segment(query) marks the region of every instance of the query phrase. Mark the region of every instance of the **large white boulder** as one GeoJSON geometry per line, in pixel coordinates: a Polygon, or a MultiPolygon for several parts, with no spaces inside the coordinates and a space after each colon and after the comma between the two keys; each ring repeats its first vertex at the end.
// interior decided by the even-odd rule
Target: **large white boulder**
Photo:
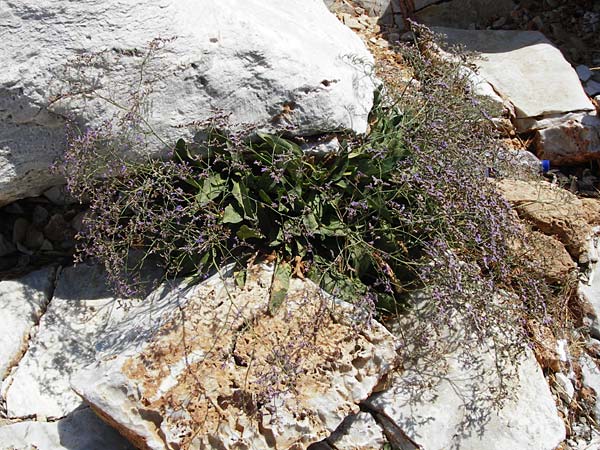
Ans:
{"type": "Polygon", "coordinates": [[[217,111],[230,112],[232,121],[262,125],[266,130],[291,129],[294,133],[307,135],[341,129],[365,132],[373,98],[374,82],[371,75],[372,57],[358,36],[339,22],[320,0],[293,1],[289,0],[171,0],[149,1],[88,0],[81,2],[46,0],[1,1],[0,6],[0,61],[4,69],[0,72],[0,204],[37,193],[60,180],[47,169],[65,148],[65,116],[85,126],[109,119],[118,108],[110,102],[129,107],[132,91],[149,90],[147,115],[148,125],[162,140],[153,139],[145,152],[158,154],[181,137],[191,139],[193,131],[178,126],[205,119],[217,111]],[[96,92],[111,102],[69,97],[56,101],[56,96],[88,89],[91,79],[96,92]],[[177,38],[163,46],[149,61],[146,57],[149,41],[159,38],[177,38]],[[91,67],[85,62],[90,54],[96,54],[91,67]],[[148,85],[140,82],[140,73],[145,81],[155,80],[148,85]]]}
{"type": "Polygon", "coordinates": [[[163,288],[129,311],[124,320],[108,333],[98,360],[73,378],[73,387],[98,414],[130,440],[136,447],[155,450],[209,448],[302,449],[329,436],[347,416],[359,412],[358,403],[367,397],[383,375],[392,369],[396,356],[394,339],[381,324],[373,323],[370,328],[352,320],[356,312],[348,304],[337,301],[311,282],[292,278],[284,303],[274,312],[268,312],[269,294],[274,287],[273,272],[268,267],[254,266],[249,272],[243,288],[238,287],[231,276],[215,276],[192,288],[181,285],[169,292],[163,288]]]}
{"type": "Polygon", "coordinates": [[[26,350],[30,335],[46,308],[54,283],[55,268],[49,267],[29,274],[19,279],[0,281],[0,313],[3,325],[0,329],[0,382],[8,373],[10,368],[17,363],[26,350]]]}

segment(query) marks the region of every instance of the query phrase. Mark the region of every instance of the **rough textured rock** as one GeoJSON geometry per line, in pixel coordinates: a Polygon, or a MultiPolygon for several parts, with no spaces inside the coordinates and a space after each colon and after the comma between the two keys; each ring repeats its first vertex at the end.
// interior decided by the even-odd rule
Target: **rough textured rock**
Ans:
{"type": "Polygon", "coordinates": [[[585,257],[588,263],[587,268],[580,278],[578,289],[579,295],[583,296],[592,309],[593,322],[591,328],[592,335],[597,338],[600,337],[600,227],[595,227],[592,232],[588,237],[586,244],[585,257]]]}
{"type": "Polygon", "coordinates": [[[513,205],[520,217],[534,224],[542,233],[553,236],[563,243],[570,254],[577,261],[585,248],[587,238],[592,230],[592,224],[597,223],[598,213],[595,201],[587,202],[579,198],[572,193],[544,181],[528,181],[504,179],[498,182],[497,186],[505,198],[513,205]]]}
{"type": "Polygon", "coordinates": [[[577,265],[566,250],[565,247],[559,240],[552,236],[548,236],[539,232],[533,232],[530,236],[530,242],[534,252],[531,256],[538,265],[547,281],[552,284],[559,285],[564,284],[569,277],[576,270],[577,265]]]}
{"type": "Polygon", "coordinates": [[[483,78],[487,80],[502,97],[510,101],[514,106],[517,119],[578,111],[590,111],[595,108],[583,90],[577,74],[570,64],[565,60],[560,51],[547,40],[542,33],[530,31],[463,30],[439,27],[434,29],[446,37],[448,44],[462,44],[468,50],[479,52],[480,56],[475,61],[483,78]]]}
{"type": "Polygon", "coordinates": [[[573,115],[563,119],[560,123],[536,131],[536,153],[542,159],[547,159],[556,165],[565,165],[578,164],[600,159],[600,120],[594,113],[573,115]]]}
{"type": "MultiPolygon", "coordinates": [[[[163,0],[155,2],[140,1],[93,0],[75,4],[67,1],[7,0],[0,9],[0,32],[4,37],[0,58],[5,68],[0,75],[0,204],[39,193],[60,180],[47,169],[65,147],[64,116],[72,117],[82,125],[97,124],[112,116],[114,108],[104,101],[68,97],[52,103],[56,95],[65,94],[67,81],[74,83],[70,91],[81,89],[81,73],[97,82],[96,91],[120,103],[127,103],[136,84],[149,42],[158,37],[175,38],[144,65],[146,80],[154,80],[149,100],[148,121],[156,133],[172,146],[179,137],[192,138],[192,131],[176,127],[207,118],[216,110],[231,112],[233,122],[258,123],[272,129],[292,127],[300,134],[309,134],[336,129],[366,130],[368,113],[372,105],[374,82],[365,72],[365,64],[372,63],[372,57],[360,39],[331,14],[321,0],[265,2],[258,0],[237,1],[233,0],[163,0]],[[97,54],[92,68],[82,69],[86,52],[97,54]]],[[[164,151],[164,145],[155,139],[143,152],[158,153],[164,151]]]]}
{"type": "Polygon", "coordinates": [[[100,338],[112,317],[118,317],[119,311],[116,307],[116,300],[107,289],[104,272],[97,267],[81,266],[64,269],[59,276],[53,298],[46,312],[40,321],[38,331],[16,369],[7,379],[5,386],[6,409],[9,417],[29,417],[33,416],[54,417],[63,417],[80,405],[81,399],[70,389],[70,378],[73,372],[84,367],[93,361],[95,356],[95,344],[100,338]]]}
{"type": "Polygon", "coordinates": [[[135,450],[125,439],[99,419],[88,407],[73,412],[67,417],[55,422],[46,422],[24,421],[0,427],[0,449],[9,450],[135,450]]]}
{"type": "Polygon", "coordinates": [[[366,398],[383,375],[391,369],[395,356],[394,338],[377,322],[369,329],[355,329],[348,317],[356,312],[326,294],[310,282],[292,278],[286,300],[273,315],[266,312],[273,273],[268,268],[255,266],[249,272],[244,288],[237,288],[231,276],[224,279],[218,275],[195,287],[159,290],[144,302],[133,308],[101,345],[103,352],[96,362],[76,376],[72,386],[98,413],[138,447],[146,449],[190,448],[304,448],[329,436],[348,415],[358,412],[358,402],[366,398]]]}
{"type": "Polygon", "coordinates": [[[600,417],[600,370],[594,360],[586,354],[583,354],[579,361],[581,368],[582,381],[583,385],[592,388],[596,394],[596,401],[594,407],[594,412],[596,417],[600,417]]]}
{"type": "Polygon", "coordinates": [[[387,442],[382,429],[370,413],[361,412],[347,417],[338,428],[327,440],[330,445],[337,450],[369,450],[382,449],[387,442]]]}
{"type": "Polygon", "coordinates": [[[482,379],[463,367],[463,363],[450,355],[445,359],[448,365],[447,373],[432,380],[432,390],[416,390],[410,386],[415,373],[409,370],[393,378],[391,387],[385,391],[374,395],[365,402],[369,409],[377,412],[380,416],[388,437],[402,440],[400,448],[430,450],[442,450],[454,448],[465,450],[496,449],[521,449],[554,450],[565,437],[564,425],[558,415],[554,401],[543,375],[533,356],[529,354],[522,361],[519,368],[519,383],[510,382],[509,389],[513,396],[504,403],[501,409],[496,409],[490,404],[478,404],[477,390],[485,392],[488,379],[482,379]]]}
{"type": "Polygon", "coordinates": [[[17,280],[0,281],[0,310],[3,325],[0,329],[0,381],[4,379],[10,369],[19,359],[26,350],[31,331],[40,318],[45,309],[54,286],[55,268],[48,267],[29,274],[17,280]]]}

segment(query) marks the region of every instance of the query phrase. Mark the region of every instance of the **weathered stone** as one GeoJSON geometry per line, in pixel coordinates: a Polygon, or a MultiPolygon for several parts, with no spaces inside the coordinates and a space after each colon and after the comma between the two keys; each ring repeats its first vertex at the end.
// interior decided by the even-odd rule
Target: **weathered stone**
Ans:
{"type": "Polygon", "coordinates": [[[584,250],[587,238],[591,232],[593,220],[596,216],[596,210],[591,208],[574,194],[544,181],[530,181],[503,179],[496,184],[500,191],[516,210],[520,217],[534,224],[542,233],[553,236],[563,243],[571,256],[577,261],[584,250]]]}
{"type": "Polygon", "coordinates": [[[0,427],[0,449],[9,450],[135,450],[125,439],[99,419],[88,407],[73,412],[67,417],[55,422],[46,422],[24,421],[0,427]]]}
{"type": "Polygon", "coordinates": [[[32,221],[33,225],[37,227],[41,227],[45,226],[48,220],[49,214],[47,209],[40,205],[35,205],[32,214],[32,221]]]}
{"type": "Polygon", "coordinates": [[[60,274],[52,300],[46,312],[41,318],[38,331],[16,369],[7,379],[7,386],[5,395],[8,417],[28,417],[33,416],[64,417],[81,403],[81,399],[70,389],[70,378],[73,373],[91,363],[95,357],[95,346],[111,319],[118,316],[121,311],[116,306],[117,301],[110,292],[106,284],[104,272],[97,267],[81,265],[76,267],[66,268],[60,274]]]}
{"type": "Polygon", "coordinates": [[[44,240],[44,234],[35,227],[34,226],[30,226],[27,231],[27,233],[23,242],[26,247],[31,250],[36,250],[40,249],[43,244],[44,240]]]}
{"type": "Polygon", "coordinates": [[[330,445],[337,450],[368,450],[383,449],[387,441],[380,426],[376,422],[371,414],[363,412],[347,417],[333,434],[326,440],[330,445]]]}
{"type": "Polygon", "coordinates": [[[45,236],[52,241],[57,242],[61,242],[72,238],[74,233],[64,218],[62,214],[53,214],[45,227],[43,231],[45,236]]]}
{"type": "Polygon", "coordinates": [[[530,31],[478,30],[461,30],[449,28],[434,28],[445,37],[449,45],[461,44],[468,50],[479,52],[479,57],[475,61],[481,76],[491,84],[499,95],[514,105],[517,119],[578,111],[590,111],[595,108],[583,90],[576,72],[564,58],[561,53],[542,33],[530,31]]]}
{"type": "Polygon", "coordinates": [[[575,390],[573,384],[569,378],[561,372],[555,373],[555,378],[556,382],[559,387],[559,394],[567,403],[571,402],[575,394],[575,390]]]}
{"type": "MultiPolygon", "coordinates": [[[[96,93],[126,104],[136,88],[143,63],[145,81],[154,80],[147,102],[150,107],[147,120],[161,140],[172,146],[180,137],[192,141],[197,131],[183,125],[210,117],[216,110],[230,113],[233,123],[256,123],[266,130],[293,129],[297,134],[312,135],[321,131],[348,130],[365,133],[375,84],[364,68],[374,61],[360,38],[337,20],[320,0],[266,2],[259,0],[162,0],[158,2],[105,0],[94,0],[76,4],[68,1],[40,2],[36,0],[3,3],[0,33],[5,36],[0,52],[4,68],[0,77],[0,205],[14,199],[35,195],[60,182],[60,178],[50,173],[49,167],[65,149],[64,116],[72,117],[81,125],[95,125],[111,118],[117,108],[98,97],[55,96],[78,90],[77,86],[64,85],[69,81],[79,84],[82,71],[96,82],[96,93]],[[160,36],[175,39],[156,52],[154,58],[146,59],[149,42],[160,36]],[[97,54],[95,62],[86,68],[84,54],[97,54]]],[[[160,155],[167,151],[163,143],[151,138],[144,154],[160,155]]]]}
{"type": "Polygon", "coordinates": [[[581,369],[582,381],[583,385],[592,388],[596,394],[596,400],[594,410],[596,417],[600,418],[600,370],[594,360],[585,353],[580,357],[579,362],[581,369]]]}
{"type": "Polygon", "coordinates": [[[531,258],[538,266],[548,282],[555,285],[565,285],[567,280],[569,279],[576,269],[577,265],[566,250],[564,245],[556,238],[536,231],[531,233],[529,241],[533,251],[531,258]]]}
{"type": "Polygon", "coordinates": [[[593,97],[600,93],[600,82],[597,82],[593,80],[589,80],[585,85],[584,88],[585,92],[591,97],[593,97]]]}
{"type": "Polygon", "coordinates": [[[594,113],[569,116],[559,123],[537,131],[535,143],[537,155],[542,159],[549,159],[553,165],[567,165],[578,164],[600,159],[600,119],[594,113]]]}
{"type": "MultiPolygon", "coordinates": [[[[565,437],[565,427],[558,415],[554,401],[541,371],[532,354],[527,354],[520,363],[518,370],[520,381],[506,380],[511,396],[499,407],[480,400],[480,395],[487,394],[488,383],[495,384],[488,376],[475,375],[473,371],[464,367],[469,364],[451,355],[446,356],[447,372],[432,379],[432,388],[428,391],[414,389],[412,378],[419,375],[410,369],[393,378],[391,387],[386,391],[374,395],[367,400],[366,405],[386,420],[381,421],[388,436],[396,436],[408,443],[403,448],[430,450],[441,450],[456,448],[463,450],[500,449],[527,449],[554,450],[565,437]]],[[[492,374],[495,370],[491,357],[486,359],[492,374]]]]}
{"type": "Polygon", "coordinates": [[[582,65],[578,65],[575,69],[577,73],[579,78],[582,82],[586,82],[587,81],[592,77],[593,73],[589,68],[588,66],[582,65]]]}
{"type": "Polygon", "coordinates": [[[418,11],[414,16],[416,20],[429,26],[440,26],[462,28],[468,28],[473,25],[477,25],[480,27],[486,27],[490,25],[497,19],[509,15],[514,6],[513,0],[453,0],[448,2],[440,2],[427,7],[418,11]]]}
{"type": "Polygon", "coordinates": [[[585,250],[585,259],[587,259],[587,267],[580,278],[578,288],[578,292],[592,308],[593,321],[591,325],[591,332],[594,337],[600,338],[600,227],[595,227],[588,237],[585,250]]]}
{"type": "Polygon", "coordinates": [[[311,282],[293,279],[283,304],[272,314],[267,313],[273,273],[267,268],[252,267],[249,271],[244,289],[237,287],[231,276],[223,277],[217,275],[199,285],[189,288],[183,285],[173,290],[161,289],[143,302],[131,308],[126,318],[108,334],[97,362],[77,375],[72,386],[98,413],[138,447],[147,449],[238,448],[304,448],[329,436],[349,414],[358,412],[358,402],[367,397],[382,376],[391,369],[395,358],[394,338],[380,325],[374,322],[370,328],[357,329],[350,317],[355,310],[327,295],[311,282]]]}
{"type": "Polygon", "coordinates": [[[13,227],[13,231],[12,240],[13,244],[22,243],[26,236],[27,231],[30,225],[29,221],[23,217],[18,217],[15,221],[13,227]]]}
{"type": "Polygon", "coordinates": [[[10,369],[19,359],[26,350],[31,331],[40,318],[47,305],[54,283],[55,268],[48,267],[29,274],[17,280],[0,281],[0,313],[2,317],[2,327],[0,327],[0,381],[4,379],[10,369]]]}

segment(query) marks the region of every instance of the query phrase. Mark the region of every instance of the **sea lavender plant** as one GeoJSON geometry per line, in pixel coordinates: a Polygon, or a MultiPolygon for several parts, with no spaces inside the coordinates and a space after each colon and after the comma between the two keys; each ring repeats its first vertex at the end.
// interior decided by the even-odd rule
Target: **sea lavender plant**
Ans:
{"type": "MultiPolygon", "coordinates": [[[[523,324],[527,315],[545,314],[544,304],[551,294],[534,267],[517,249],[527,248],[522,227],[486,175],[498,146],[493,125],[471,88],[459,61],[436,58],[427,47],[416,45],[401,48],[406,62],[411,66],[418,83],[406,90],[381,89],[370,118],[371,132],[364,136],[343,135],[339,150],[321,157],[303,152],[300,138],[262,133],[260,125],[239,128],[222,116],[190,124],[206,138],[201,144],[181,140],[172,146],[171,158],[126,162],[117,156],[123,146],[145,145],[145,133],[131,133],[143,124],[140,107],[124,108],[118,118],[82,132],[72,127],[63,166],[71,193],[91,206],[80,237],[80,257],[93,257],[104,263],[118,290],[132,295],[133,283],[149,258],[158,258],[168,278],[190,274],[201,279],[224,264],[237,263],[242,284],[244,267],[256,254],[269,255],[278,262],[275,272],[282,281],[291,276],[310,277],[328,291],[358,305],[375,305],[377,317],[398,332],[406,360],[415,355],[439,355],[447,350],[441,338],[459,327],[464,355],[486,341],[502,359],[512,359],[526,347],[527,338],[523,324]],[[144,255],[131,264],[132,249],[144,255]],[[401,324],[412,316],[410,328],[401,324]]],[[[271,307],[276,308],[285,296],[285,281],[281,290],[271,294],[271,307]]],[[[373,310],[356,316],[370,319],[373,310]]]]}

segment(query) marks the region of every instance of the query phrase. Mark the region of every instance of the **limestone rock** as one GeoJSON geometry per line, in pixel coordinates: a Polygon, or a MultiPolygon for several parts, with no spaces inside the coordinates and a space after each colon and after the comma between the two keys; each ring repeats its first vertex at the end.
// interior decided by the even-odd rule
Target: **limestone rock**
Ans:
{"type": "Polygon", "coordinates": [[[596,402],[594,410],[596,417],[600,417],[600,370],[594,360],[586,354],[583,354],[579,361],[581,367],[582,381],[583,385],[592,388],[596,394],[596,402]]]}
{"type": "Polygon", "coordinates": [[[325,294],[311,282],[292,278],[285,302],[272,315],[267,312],[273,270],[255,267],[249,271],[244,289],[237,287],[231,276],[217,275],[194,287],[179,286],[173,290],[164,287],[130,310],[126,318],[108,333],[98,360],[76,376],[72,386],[100,416],[117,429],[139,448],[152,449],[232,448],[277,449],[296,448],[301,449],[330,435],[348,415],[358,412],[358,402],[366,398],[383,375],[391,369],[396,354],[392,336],[379,324],[373,323],[371,328],[357,329],[349,321],[354,309],[325,294]]]}
{"type": "Polygon", "coordinates": [[[578,111],[593,111],[593,105],[583,90],[577,74],[560,52],[542,33],[531,31],[478,30],[464,30],[438,27],[433,29],[445,36],[449,45],[462,44],[468,50],[479,52],[480,56],[475,61],[481,76],[491,84],[499,95],[511,102],[514,106],[517,119],[578,111]]]}
{"type": "Polygon", "coordinates": [[[407,443],[400,448],[428,450],[443,450],[453,448],[465,450],[495,449],[499,450],[520,449],[553,450],[565,439],[565,427],[558,415],[554,401],[540,368],[531,354],[527,354],[521,362],[518,370],[519,382],[509,381],[509,391],[513,395],[506,400],[499,410],[490,404],[481,403],[479,395],[487,389],[488,378],[476,376],[471,370],[465,368],[465,363],[448,354],[445,360],[448,365],[446,374],[432,380],[433,388],[424,391],[411,388],[415,373],[409,370],[393,378],[392,385],[387,391],[375,394],[365,402],[370,409],[377,412],[381,418],[388,436],[396,436],[407,443]]]}
{"type": "Polygon", "coordinates": [[[597,338],[600,337],[600,227],[596,227],[588,237],[587,241],[585,257],[588,263],[585,271],[580,278],[578,289],[579,296],[583,296],[592,309],[593,321],[590,333],[597,338]]]}
{"type": "Polygon", "coordinates": [[[577,269],[577,265],[566,250],[564,245],[556,238],[536,231],[530,234],[530,242],[534,252],[531,256],[541,270],[548,282],[555,285],[563,285],[572,273],[577,269]]]}
{"type": "Polygon", "coordinates": [[[382,449],[387,442],[382,429],[370,413],[361,412],[347,417],[338,428],[327,440],[330,445],[337,450],[377,450],[382,449]]]}
{"type": "Polygon", "coordinates": [[[596,214],[595,209],[591,209],[586,203],[570,192],[553,185],[545,181],[528,181],[504,179],[497,182],[497,186],[502,194],[516,210],[520,217],[534,224],[542,233],[553,236],[563,243],[571,256],[577,261],[584,250],[587,238],[591,232],[592,224],[596,214]]]}
{"type": "Polygon", "coordinates": [[[31,331],[40,318],[47,305],[53,287],[55,268],[48,267],[29,274],[17,280],[0,281],[0,311],[3,325],[0,329],[0,381],[6,376],[9,370],[25,352],[31,331]]]}
{"type": "Polygon", "coordinates": [[[600,120],[595,113],[573,115],[566,117],[555,125],[540,129],[536,133],[535,147],[537,155],[542,159],[549,159],[553,165],[566,165],[579,164],[600,159],[600,120]]]}
{"type": "Polygon", "coordinates": [[[40,322],[38,331],[16,369],[7,380],[5,397],[8,417],[20,417],[41,416],[53,418],[63,417],[80,405],[81,399],[70,389],[70,376],[77,370],[84,367],[95,359],[95,344],[99,340],[112,317],[117,317],[120,311],[116,306],[117,301],[109,291],[106,284],[104,272],[96,266],[80,266],[64,269],[59,276],[53,298],[46,312],[40,322]]]}
{"type": "MultiPolygon", "coordinates": [[[[234,123],[256,123],[268,130],[293,128],[296,133],[307,135],[342,129],[365,132],[375,84],[364,68],[372,64],[372,57],[358,36],[339,22],[320,0],[266,2],[259,0],[162,0],[155,2],[141,1],[93,0],[84,2],[23,0],[3,2],[0,11],[0,33],[4,36],[0,56],[4,69],[0,75],[0,205],[16,199],[37,194],[61,181],[48,168],[65,148],[64,117],[72,117],[81,126],[100,124],[117,110],[106,101],[64,95],[85,88],[82,76],[94,80],[96,92],[128,107],[144,62],[145,81],[153,80],[147,101],[149,126],[170,146],[180,138],[193,139],[194,131],[179,126],[207,118],[217,111],[231,112],[234,123]],[[146,61],[148,43],[159,37],[175,39],[156,51],[155,58],[146,61]],[[85,55],[96,54],[92,67],[85,67],[85,55]]],[[[164,143],[152,138],[143,152],[156,155],[165,152],[164,143]]]]}
{"type": "Polygon", "coordinates": [[[55,422],[46,422],[24,421],[0,427],[0,448],[7,450],[128,450],[135,450],[125,439],[99,419],[88,407],[73,412],[67,417],[55,422]]]}

